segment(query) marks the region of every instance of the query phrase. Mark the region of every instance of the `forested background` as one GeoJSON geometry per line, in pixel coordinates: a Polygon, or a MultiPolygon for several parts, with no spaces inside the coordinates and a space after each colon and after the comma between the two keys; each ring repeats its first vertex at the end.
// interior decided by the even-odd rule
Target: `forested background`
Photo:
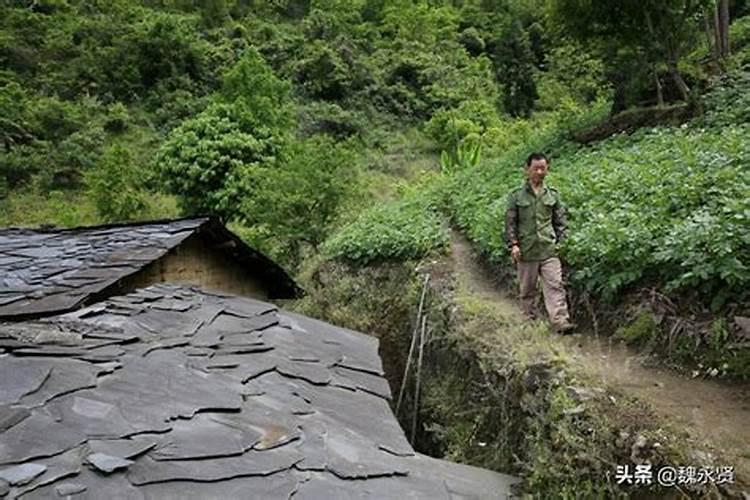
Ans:
{"type": "Polygon", "coordinates": [[[688,291],[715,310],[741,303],[750,283],[750,180],[747,165],[750,160],[750,1],[674,0],[596,2],[583,0],[29,0],[2,2],[0,16],[0,225],[76,225],[211,213],[219,214],[244,238],[295,273],[312,259],[338,258],[361,264],[387,259],[419,257],[445,248],[448,223],[458,225],[491,260],[508,259],[500,236],[505,193],[520,182],[522,160],[531,149],[552,154],[552,177],[570,208],[572,236],[563,249],[578,290],[608,298],[633,285],[647,283],[673,294],[688,291]]]}
{"type": "MultiPolygon", "coordinates": [[[[381,357],[393,391],[407,396],[395,410],[421,452],[524,477],[524,491],[539,498],[613,498],[633,492],[614,482],[615,464],[706,465],[693,453],[697,440],[722,426],[728,407],[738,423],[727,430],[729,447],[712,440],[721,465],[747,467],[747,452],[742,449],[743,385],[720,404],[712,386],[692,385],[694,378],[750,378],[750,0],[4,0],[0,2],[0,226],[65,227],[218,213],[238,235],[288,269],[308,294],[285,308],[379,337],[381,357]],[[693,428],[671,423],[637,401],[630,374],[609,393],[609,374],[619,370],[611,350],[571,357],[564,337],[550,334],[543,323],[519,323],[512,300],[496,284],[515,292],[511,262],[502,238],[506,195],[523,181],[523,164],[530,151],[544,151],[552,158],[548,182],[557,188],[568,211],[569,237],[560,248],[571,307],[582,334],[575,343],[612,334],[642,348],[619,366],[628,375],[649,351],[658,365],[688,370],[682,394],[696,394],[701,403],[651,399],[701,421],[693,428]],[[427,348],[409,368],[420,319],[427,348]],[[491,284],[488,297],[466,283],[478,274],[491,284]],[[593,378],[584,368],[600,365],[605,376],[593,378]]],[[[667,391],[660,373],[645,384],[667,391]]]]}

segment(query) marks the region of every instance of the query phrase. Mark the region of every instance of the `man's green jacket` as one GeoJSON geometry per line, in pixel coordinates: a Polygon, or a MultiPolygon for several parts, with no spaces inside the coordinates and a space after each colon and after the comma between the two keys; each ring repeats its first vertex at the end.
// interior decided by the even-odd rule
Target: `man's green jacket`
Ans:
{"type": "Polygon", "coordinates": [[[544,185],[537,197],[528,181],[523,186],[513,191],[508,195],[505,220],[505,238],[509,248],[516,244],[520,246],[522,260],[527,261],[544,260],[548,258],[557,256],[556,245],[564,239],[566,226],[564,211],[559,194],[554,188],[544,185]]]}

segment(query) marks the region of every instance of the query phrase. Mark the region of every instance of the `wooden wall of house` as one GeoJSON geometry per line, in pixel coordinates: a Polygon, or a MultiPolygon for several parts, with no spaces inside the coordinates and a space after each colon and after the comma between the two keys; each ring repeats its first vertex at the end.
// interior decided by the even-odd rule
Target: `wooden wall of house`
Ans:
{"type": "Polygon", "coordinates": [[[263,300],[268,300],[268,292],[250,270],[243,269],[239,263],[219,250],[211,248],[199,234],[195,234],[160,259],[148,265],[144,269],[121,282],[117,287],[119,291],[127,292],[159,283],[170,283],[197,286],[205,290],[245,296],[263,300]]]}

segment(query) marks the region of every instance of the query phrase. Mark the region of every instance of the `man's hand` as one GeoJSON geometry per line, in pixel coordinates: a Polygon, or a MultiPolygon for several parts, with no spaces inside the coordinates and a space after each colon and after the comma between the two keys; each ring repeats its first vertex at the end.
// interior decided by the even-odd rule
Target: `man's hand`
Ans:
{"type": "Polygon", "coordinates": [[[513,245],[511,249],[511,256],[514,262],[519,262],[521,255],[520,247],[517,245],[513,245]]]}

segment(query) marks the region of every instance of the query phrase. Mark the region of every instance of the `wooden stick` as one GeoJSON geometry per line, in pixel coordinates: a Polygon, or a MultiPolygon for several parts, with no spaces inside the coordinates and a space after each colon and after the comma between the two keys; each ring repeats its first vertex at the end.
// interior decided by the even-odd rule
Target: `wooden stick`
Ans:
{"type": "Polygon", "coordinates": [[[406,364],[400,387],[399,395],[396,406],[396,415],[398,415],[401,404],[402,403],[412,358],[414,353],[415,345],[420,323],[427,286],[429,278],[429,274],[426,274],[424,280],[423,286],[416,319],[406,364]]]}
{"type": "Polygon", "coordinates": [[[414,409],[412,421],[411,438],[411,444],[414,445],[417,423],[421,384],[421,371],[425,340],[425,333],[427,316],[426,315],[422,317],[422,323],[420,337],[419,351],[416,375],[416,384],[414,404],[414,409]]]}

